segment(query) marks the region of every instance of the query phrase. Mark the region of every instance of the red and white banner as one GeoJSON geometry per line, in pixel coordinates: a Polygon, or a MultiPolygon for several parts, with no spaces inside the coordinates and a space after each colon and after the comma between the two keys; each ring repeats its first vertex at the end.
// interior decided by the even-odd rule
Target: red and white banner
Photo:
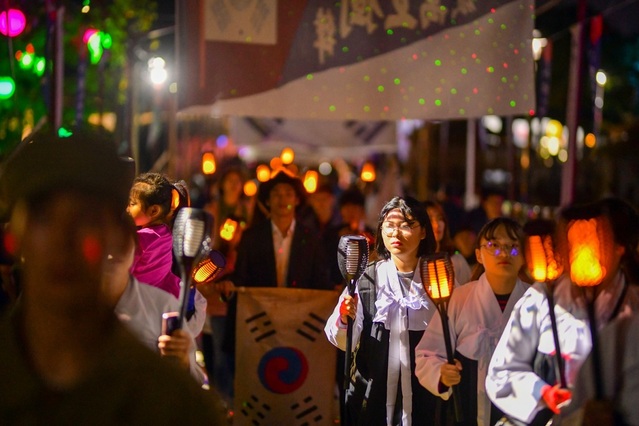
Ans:
{"type": "Polygon", "coordinates": [[[389,1],[375,0],[347,1],[313,0],[280,1],[270,0],[200,0],[200,8],[181,0],[184,7],[179,7],[180,55],[180,108],[184,113],[193,112],[217,115],[304,119],[372,121],[410,119],[455,119],[495,115],[529,114],[535,107],[534,65],[531,42],[534,20],[534,0],[496,0],[488,2],[469,0],[421,0],[389,1]]]}
{"type": "Polygon", "coordinates": [[[336,348],[328,342],[323,332],[324,325],[338,299],[338,293],[333,291],[308,290],[281,288],[249,288],[238,294],[236,338],[235,415],[233,422],[234,426],[285,425],[333,425],[335,415],[335,396],[336,348]]]}

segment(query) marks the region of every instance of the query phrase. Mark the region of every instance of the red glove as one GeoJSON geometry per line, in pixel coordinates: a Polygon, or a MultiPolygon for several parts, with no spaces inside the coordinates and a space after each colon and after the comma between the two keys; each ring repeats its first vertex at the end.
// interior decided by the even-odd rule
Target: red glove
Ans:
{"type": "Polygon", "coordinates": [[[571,399],[571,391],[567,389],[561,388],[559,384],[554,386],[546,385],[542,388],[542,397],[547,406],[556,414],[559,414],[560,411],[559,406],[563,403],[571,399]]]}
{"type": "Polygon", "coordinates": [[[357,295],[352,296],[346,295],[340,305],[339,311],[340,315],[340,320],[343,324],[347,324],[348,319],[349,315],[353,320],[355,317],[356,309],[358,300],[357,295]]]}

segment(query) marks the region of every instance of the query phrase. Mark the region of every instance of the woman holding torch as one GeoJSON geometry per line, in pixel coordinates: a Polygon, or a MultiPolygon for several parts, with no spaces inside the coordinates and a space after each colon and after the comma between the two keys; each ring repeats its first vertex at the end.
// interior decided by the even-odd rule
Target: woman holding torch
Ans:
{"type": "Polygon", "coordinates": [[[524,234],[521,226],[514,220],[501,217],[488,222],[479,233],[475,252],[478,263],[473,275],[473,281],[456,288],[452,293],[448,305],[447,314],[435,315],[416,348],[416,374],[421,384],[435,395],[447,400],[457,385],[461,402],[461,416],[456,412],[455,422],[449,418],[448,424],[492,425],[501,417],[501,413],[493,409],[484,391],[484,383],[489,361],[513,308],[529,286],[517,277],[524,264],[523,254],[524,234]],[[454,364],[450,364],[445,344],[446,336],[441,333],[449,333],[452,352],[454,353],[454,364]],[[448,321],[448,329],[442,326],[442,319],[444,324],[448,321]]]}
{"type": "Polygon", "coordinates": [[[341,419],[342,425],[387,426],[436,425],[435,412],[437,400],[420,385],[414,373],[414,349],[435,313],[435,308],[425,292],[418,269],[420,257],[435,253],[436,243],[426,210],[417,200],[410,198],[394,197],[381,210],[378,221],[375,248],[377,261],[369,265],[358,283],[355,295],[351,296],[346,290],[341,295],[333,313],[326,323],[325,332],[330,342],[345,351],[348,319],[353,319],[352,342],[354,362],[351,369],[350,385],[347,391],[345,418],[341,419]]]}

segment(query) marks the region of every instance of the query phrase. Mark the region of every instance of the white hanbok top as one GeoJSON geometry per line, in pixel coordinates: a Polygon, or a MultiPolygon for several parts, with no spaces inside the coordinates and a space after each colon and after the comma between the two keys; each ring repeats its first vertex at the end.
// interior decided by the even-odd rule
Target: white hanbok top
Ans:
{"type": "MultiPolygon", "coordinates": [[[[403,295],[396,268],[391,259],[379,262],[375,276],[376,294],[374,323],[383,323],[385,329],[390,331],[387,383],[387,419],[392,419],[397,391],[397,385],[401,378],[403,418],[402,425],[411,426],[412,397],[411,378],[413,374],[411,370],[411,357],[408,330],[421,331],[425,330],[436,310],[424,289],[418,266],[414,273],[408,294],[403,295]]],[[[339,308],[347,292],[345,288],[332,314],[326,323],[325,332],[329,341],[342,350],[346,350],[346,326],[341,323],[339,308]]],[[[363,327],[364,311],[361,298],[358,298],[358,305],[353,328],[352,348],[355,349],[360,338],[363,327]]]]}
{"type": "MultiPolygon", "coordinates": [[[[145,345],[155,352],[158,352],[158,339],[162,332],[162,314],[166,312],[179,311],[179,301],[171,294],[159,288],[141,283],[132,276],[125,290],[115,308],[115,314],[145,345]]],[[[207,380],[206,375],[196,362],[195,355],[196,349],[195,338],[201,333],[206,312],[206,299],[196,290],[195,302],[196,312],[190,320],[185,322],[184,327],[192,337],[190,359],[190,372],[199,383],[204,384],[207,380]]]]}
{"type": "MultiPolygon", "coordinates": [[[[555,349],[547,299],[544,285],[536,282],[525,294],[514,309],[510,320],[497,346],[490,364],[486,381],[486,391],[493,403],[509,416],[529,423],[545,405],[542,399],[541,390],[547,383],[533,371],[532,361],[538,351],[548,355],[555,353],[555,349]]],[[[566,380],[569,388],[573,386],[576,375],[591,349],[592,344],[587,311],[587,303],[583,295],[582,289],[572,284],[568,276],[564,275],[555,284],[554,296],[555,304],[554,308],[561,352],[564,359],[566,380]]],[[[600,292],[595,301],[595,316],[599,330],[609,322],[626,285],[626,281],[622,273],[618,272],[610,284],[603,288],[596,289],[600,292]]],[[[620,306],[617,317],[624,317],[639,309],[639,286],[629,285],[624,300],[620,306]]]]}
{"type": "MultiPolygon", "coordinates": [[[[503,312],[484,272],[477,281],[473,281],[454,289],[448,305],[449,331],[453,353],[457,351],[466,358],[478,361],[477,388],[477,425],[490,425],[490,402],[486,396],[484,386],[486,374],[491,357],[517,301],[523,296],[529,285],[518,279],[503,312]]],[[[447,356],[440,314],[435,315],[416,348],[416,375],[422,385],[432,393],[448,400],[452,392],[450,387],[442,394],[439,387],[441,366],[447,362],[447,356]]]]}

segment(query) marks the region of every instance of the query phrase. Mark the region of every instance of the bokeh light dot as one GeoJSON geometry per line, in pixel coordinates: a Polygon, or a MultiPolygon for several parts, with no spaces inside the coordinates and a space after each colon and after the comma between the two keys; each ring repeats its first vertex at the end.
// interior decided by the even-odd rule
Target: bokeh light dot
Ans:
{"type": "Polygon", "coordinates": [[[436,106],[440,106],[442,105],[442,101],[438,99],[436,101],[435,99],[435,104],[436,106]]]}
{"type": "Polygon", "coordinates": [[[377,88],[378,92],[384,92],[384,90],[385,90],[383,85],[379,85],[377,88]]]}
{"type": "Polygon", "coordinates": [[[419,98],[418,102],[420,105],[424,105],[426,103],[424,98],[419,98]]]}
{"type": "Polygon", "coordinates": [[[468,71],[467,70],[466,68],[462,68],[461,71],[462,74],[466,75],[468,71]]]}
{"type": "Polygon", "coordinates": [[[307,74],[306,78],[308,79],[306,80],[312,80],[313,78],[313,74],[307,74]]]}
{"type": "Polygon", "coordinates": [[[393,81],[395,85],[399,85],[401,82],[402,81],[398,78],[395,78],[393,81]]]}
{"type": "Polygon", "coordinates": [[[442,64],[441,60],[437,59],[438,60],[434,60],[436,61],[434,62],[436,66],[441,66],[442,64]]]}

